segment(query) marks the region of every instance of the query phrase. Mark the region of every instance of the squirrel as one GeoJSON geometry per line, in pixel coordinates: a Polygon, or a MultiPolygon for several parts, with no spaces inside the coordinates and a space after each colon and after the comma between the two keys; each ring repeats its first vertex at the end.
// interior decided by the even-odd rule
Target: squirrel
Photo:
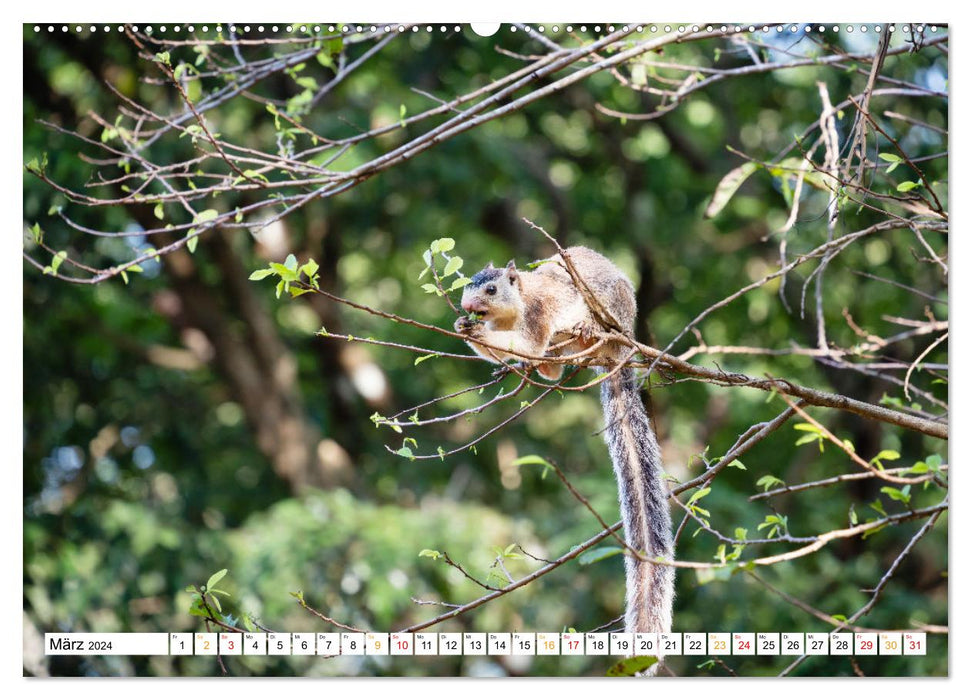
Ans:
{"type": "MultiPolygon", "coordinates": [[[[534,269],[519,271],[512,260],[504,269],[490,265],[476,274],[463,289],[461,307],[472,315],[457,318],[454,329],[468,338],[467,342],[480,357],[499,364],[526,356],[544,379],[559,380],[564,364],[541,362],[544,357],[565,357],[593,346],[592,334],[601,329],[614,330],[632,338],[636,312],[635,288],[625,274],[607,258],[592,249],[577,246],[530,266],[534,269]],[[593,312],[572,277],[563,255],[601,309],[593,312]]],[[[605,421],[605,436],[617,480],[626,542],[647,559],[673,559],[673,544],[666,489],[662,479],[659,448],[633,368],[625,366],[601,382],[601,399],[605,421]]],[[[626,581],[625,632],[671,632],[674,591],[674,567],[654,564],[627,553],[625,557],[626,581]]],[[[608,372],[626,358],[624,347],[608,341],[597,355],[597,372],[608,372]]]]}

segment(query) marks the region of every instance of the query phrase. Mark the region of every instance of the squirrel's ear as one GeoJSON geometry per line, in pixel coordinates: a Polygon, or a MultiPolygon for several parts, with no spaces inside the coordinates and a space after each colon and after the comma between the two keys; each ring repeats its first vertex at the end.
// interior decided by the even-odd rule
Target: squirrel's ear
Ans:
{"type": "Polygon", "coordinates": [[[516,270],[515,260],[514,259],[509,261],[506,267],[507,271],[515,272],[516,270]]]}
{"type": "Polygon", "coordinates": [[[490,261],[487,266],[486,269],[494,269],[494,265],[492,261],[490,261]]]}
{"type": "Polygon", "coordinates": [[[518,271],[515,264],[515,260],[510,260],[505,269],[505,273],[511,284],[516,284],[519,278],[518,271]]]}

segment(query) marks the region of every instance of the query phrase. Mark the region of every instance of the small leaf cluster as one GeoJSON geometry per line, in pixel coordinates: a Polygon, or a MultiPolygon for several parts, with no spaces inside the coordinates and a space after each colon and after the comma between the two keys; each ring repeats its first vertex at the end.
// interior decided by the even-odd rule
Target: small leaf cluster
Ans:
{"type": "MultiPolygon", "coordinates": [[[[730,561],[737,561],[740,557],[746,546],[742,541],[732,545],[732,551],[728,552],[726,543],[721,544],[717,547],[715,558],[719,560],[723,565],[730,561]]],[[[747,528],[736,527],[734,533],[734,539],[744,541],[747,536],[747,528]]]]}
{"type": "Polygon", "coordinates": [[[763,522],[757,526],[757,530],[760,531],[767,529],[766,537],[770,539],[788,534],[787,524],[789,517],[776,514],[771,514],[766,516],[763,522]]]}
{"type": "Polygon", "coordinates": [[[258,281],[273,275],[279,277],[276,289],[276,297],[280,298],[282,293],[289,293],[294,298],[310,292],[319,288],[319,277],[318,272],[319,266],[312,257],[302,265],[298,265],[295,255],[289,254],[283,264],[271,262],[267,268],[256,270],[248,278],[253,281],[258,281]]]}
{"type": "Polygon", "coordinates": [[[421,255],[426,266],[419,275],[419,281],[431,271],[436,283],[422,283],[422,288],[426,293],[441,296],[453,291],[460,290],[472,281],[461,273],[461,269],[464,263],[463,257],[449,253],[455,249],[455,241],[451,238],[435,239],[421,255]],[[443,288],[447,277],[455,276],[448,288],[443,288]],[[443,266],[440,272],[438,268],[439,261],[435,258],[440,258],[443,266]]]}
{"type": "Polygon", "coordinates": [[[498,560],[504,560],[508,559],[513,560],[520,560],[524,558],[519,552],[515,551],[518,547],[518,543],[512,543],[505,547],[497,546],[493,547],[495,558],[498,560]]]}
{"type": "Polygon", "coordinates": [[[190,615],[206,618],[214,617],[221,620],[223,616],[222,605],[219,598],[220,595],[230,597],[228,592],[215,588],[215,585],[227,575],[229,569],[223,569],[211,575],[206,584],[199,588],[194,585],[190,585],[184,590],[193,595],[189,610],[190,615]]]}
{"type": "MultiPolygon", "coordinates": [[[[686,502],[685,505],[693,515],[694,515],[703,523],[705,527],[711,527],[708,518],[712,517],[709,511],[697,503],[711,492],[711,487],[704,487],[694,492],[686,502]]],[[[700,532],[702,528],[698,528],[694,534],[696,535],[700,532]]]]}
{"type": "MultiPolygon", "coordinates": [[[[906,162],[903,158],[896,154],[892,153],[878,153],[880,159],[891,164],[886,168],[886,173],[889,174],[895,170],[900,164],[906,162]]],[[[897,192],[905,193],[921,186],[921,183],[913,181],[902,181],[896,187],[897,192]]]]}
{"type": "MultiPolygon", "coordinates": [[[[793,429],[807,433],[798,439],[795,443],[796,446],[815,442],[821,453],[825,451],[825,444],[828,439],[823,429],[811,423],[798,423],[793,426],[793,429]]],[[[843,445],[847,451],[854,452],[855,450],[853,443],[845,438],[843,445]]]]}

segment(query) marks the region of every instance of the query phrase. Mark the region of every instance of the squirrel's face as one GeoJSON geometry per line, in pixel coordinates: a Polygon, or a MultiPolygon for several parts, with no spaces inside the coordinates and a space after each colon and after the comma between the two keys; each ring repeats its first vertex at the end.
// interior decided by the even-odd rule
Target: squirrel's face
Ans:
{"type": "Polygon", "coordinates": [[[472,277],[472,281],[464,287],[461,305],[466,312],[477,314],[483,321],[502,320],[518,316],[522,310],[521,285],[520,274],[512,261],[504,268],[496,268],[490,265],[472,277]]]}

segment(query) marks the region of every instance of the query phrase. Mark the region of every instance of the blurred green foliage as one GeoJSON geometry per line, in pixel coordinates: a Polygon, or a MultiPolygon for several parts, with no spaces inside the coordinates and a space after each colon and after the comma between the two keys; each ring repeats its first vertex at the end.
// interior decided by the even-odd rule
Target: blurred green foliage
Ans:
{"type": "MultiPolygon", "coordinates": [[[[417,556],[422,549],[446,551],[478,579],[497,585],[494,550],[518,543],[535,557],[554,559],[599,531],[593,517],[538,465],[512,465],[518,456],[536,454],[556,462],[609,523],[617,519],[616,489],[603,440],[597,392],[552,396],[471,452],[425,463],[390,455],[402,438],[367,421],[489,379],[492,367],[437,357],[415,366],[413,353],[366,345],[352,360],[378,368],[388,388],[385,400],[369,401],[355,385],[344,342],[314,336],[324,319],[306,298],[277,300],[269,283],[248,282],[293,359],[304,415],[347,476],[331,489],[298,488],[273,469],[218,355],[203,349],[186,369],[158,362],[157,348],[197,350],[193,334],[159,310],[171,302],[172,278],[165,262],[129,280],[74,287],[24,266],[24,610],[31,627],[43,631],[180,631],[201,629],[184,589],[227,567],[225,609],[280,631],[334,631],[301,609],[290,593],[301,589],[310,605],[347,625],[390,631],[445,611],[413,600],[465,603],[483,592],[441,561],[417,556]]],[[[329,267],[328,289],[355,301],[449,329],[455,316],[442,300],[420,290],[421,253],[435,238],[454,237],[467,275],[491,260],[524,262],[550,254],[548,243],[521,221],[526,216],[569,245],[590,245],[616,260],[638,287],[641,339],[664,347],[699,311],[778,266],[778,230],[789,214],[781,179],[756,171],[714,220],[702,216],[722,176],[743,162],[726,145],[768,161],[820,115],[816,81],[824,81],[835,101],[863,90],[869,65],[862,72],[819,65],[716,82],[658,121],[619,120],[597,111],[597,103],[629,112],[648,111],[650,100],[601,73],[501,119],[485,123],[332,199],[312,202],[285,220],[290,252],[329,267]]],[[[141,81],[151,70],[125,38],[38,34],[24,27],[24,163],[47,152],[51,178],[79,189],[93,176],[84,145],[37,123],[41,118],[99,140],[91,109],[113,121],[119,104],[103,82],[165,114],[179,109],[175,91],[141,81]]],[[[420,112],[434,104],[414,87],[443,98],[468,92],[523,65],[492,46],[534,54],[542,46],[520,33],[487,40],[463,32],[400,36],[303,118],[317,133],[341,136],[420,112]]],[[[753,537],[766,516],[785,515],[790,533],[803,536],[847,526],[851,508],[865,520],[875,499],[890,513],[903,510],[874,479],[750,503],[766,474],[793,485],[853,469],[839,450],[794,445],[802,434],[788,425],[721,475],[703,501],[714,527],[728,533],[741,526],[753,537]]],[[[859,269],[946,298],[946,279],[918,259],[912,234],[902,229],[873,237],[841,254],[829,267],[824,305],[833,341],[848,347],[858,340],[841,318],[844,308],[869,331],[886,336],[898,329],[884,317],[947,319],[947,307],[851,272],[859,269]]],[[[610,557],[585,566],[572,561],[545,578],[436,629],[440,631],[591,630],[622,614],[622,558],[610,557]]],[[[667,470],[682,481],[702,472],[701,454],[723,455],[749,425],[775,417],[786,406],[758,391],[682,381],[651,392],[667,470]]],[[[774,586],[832,615],[855,612],[920,525],[913,521],[862,539],[840,540],[813,555],[757,572],[774,586]]],[[[676,631],[827,631],[828,627],[741,574],[681,572],[677,575],[676,631]]],[[[614,659],[537,657],[524,666],[471,657],[416,660],[269,658],[228,661],[236,674],[603,675],[614,659]]],[[[744,296],[701,325],[706,343],[782,348],[815,344],[814,316],[799,314],[803,269],[788,277],[787,312],[775,281],[744,296]]],[[[947,622],[947,516],[904,561],[865,626],[892,629],[947,622]]],[[[48,208],[58,204],[83,226],[120,231],[139,224],[125,207],[88,208],[73,204],[24,172],[24,227],[39,224],[53,250],[80,248],[109,261],[132,258],[124,239],[77,240],[48,208]]],[[[801,355],[694,358],[754,376],[769,374],[869,401],[904,400],[900,387],[824,367],[801,355]]],[[[885,449],[901,453],[890,468],[947,452],[942,442],[833,411],[812,414],[866,459],[885,449]]],[[[213,658],[47,658],[50,674],[128,675],[218,674],[213,658]]],[[[238,98],[208,115],[225,140],[274,151],[274,120],[260,104],[238,98]]],[[[330,308],[345,333],[463,353],[463,344],[343,307],[330,308]]],[[[947,674],[947,635],[930,635],[927,657],[860,658],[862,671],[875,675],[947,674]]],[[[932,47],[887,59],[883,76],[938,88],[947,78],[947,55],[932,47]]],[[[751,62],[744,49],[722,40],[673,46],[641,60],[652,62],[734,66],[751,62]]],[[[458,446],[515,410],[509,405],[454,424],[411,432],[423,453],[458,446]]],[[[798,223],[788,235],[791,255],[826,241],[825,196],[807,191],[798,223]]],[[[193,257],[200,290],[225,305],[226,272],[217,266],[212,242],[204,235],[193,257]]],[[[947,100],[875,96],[873,104],[946,128],[947,100]]],[[[894,121],[890,127],[914,158],[947,151],[946,137],[894,121]]],[[[349,169],[420,133],[411,126],[361,144],[331,167],[349,169]]],[[[689,524],[677,547],[679,559],[715,561],[718,542],[689,524]]],[[[229,243],[244,275],[267,264],[254,240],[240,232],[229,243]]],[[[784,658],[729,659],[739,675],[775,675],[788,663],[784,658]]],[[[851,675],[847,659],[818,657],[801,664],[797,675],[851,675]]],[[[839,227],[849,232],[878,220],[873,211],[844,206],[839,227]]],[[[670,662],[678,675],[724,675],[685,656],[670,662]]],[[[260,89],[288,99],[301,93],[282,75],[260,89]]],[[[927,161],[928,176],[946,193],[946,157],[927,161]]],[[[836,48],[873,51],[875,38],[840,36],[836,48]]],[[[937,504],[942,493],[935,487],[913,492],[912,508],[937,504]]],[[[465,409],[487,398],[472,394],[445,402],[437,411],[465,409]]],[[[526,557],[504,562],[515,578],[540,565],[526,557]]],[[[781,48],[823,55],[834,52],[804,39],[781,48]]],[[[837,122],[843,140],[854,122],[849,110],[837,122]]],[[[331,69],[315,64],[306,70],[323,84],[331,69]]],[[[900,351],[911,358],[923,347],[910,340],[900,351]]],[[[759,556],[787,550],[786,545],[758,547],[759,556]]],[[[947,363],[945,343],[927,361],[947,363]]],[[[246,201],[212,201],[221,212],[246,201]]],[[[192,59],[187,47],[172,49],[173,58],[192,59]]],[[[923,386],[946,401],[947,386],[923,386]]],[[[904,165],[887,178],[912,179],[904,165]]]]}

